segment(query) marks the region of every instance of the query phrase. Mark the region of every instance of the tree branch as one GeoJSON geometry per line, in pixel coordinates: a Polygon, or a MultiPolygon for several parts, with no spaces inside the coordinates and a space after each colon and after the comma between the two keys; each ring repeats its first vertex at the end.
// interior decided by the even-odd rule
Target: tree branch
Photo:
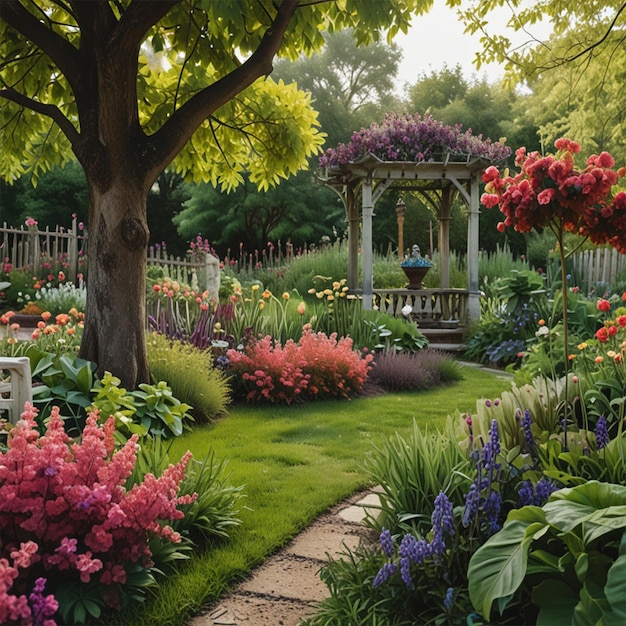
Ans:
{"type": "Polygon", "coordinates": [[[143,0],[140,2],[133,0],[127,9],[120,18],[118,27],[113,42],[116,46],[118,41],[124,46],[129,45],[138,46],[143,40],[147,31],[168,13],[175,5],[180,3],[183,0],[143,0]]]}
{"type": "Polygon", "coordinates": [[[0,5],[0,18],[25,37],[31,41],[43,51],[57,66],[66,77],[73,87],[78,77],[80,65],[78,61],[78,52],[70,43],[49,29],[32,14],[21,5],[18,0],[1,0],[0,5]]]}
{"type": "Polygon", "coordinates": [[[262,76],[270,74],[273,68],[272,62],[281,45],[283,37],[298,6],[298,0],[283,0],[279,5],[276,15],[255,52],[240,66],[214,83],[200,91],[174,112],[170,118],[150,139],[151,148],[150,153],[154,155],[153,163],[147,168],[151,178],[155,178],[161,170],[165,168],[184,146],[198,127],[215,111],[262,76]]]}
{"type": "Polygon", "coordinates": [[[53,105],[41,103],[18,92],[12,88],[0,89],[0,96],[19,105],[51,118],[61,129],[72,145],[76,144],[80,136],[76,129],[67,117],[63,114],[59,108],[53,105]]]}

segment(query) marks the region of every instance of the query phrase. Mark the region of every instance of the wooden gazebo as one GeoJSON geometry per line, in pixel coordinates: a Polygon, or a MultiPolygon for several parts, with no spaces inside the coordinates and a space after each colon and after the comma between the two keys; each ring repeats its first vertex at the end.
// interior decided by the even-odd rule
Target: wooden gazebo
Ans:
{"type": "Polygon", "coordinates": [[[453,154],[442,156],[440,161],[383,161],[370,152],[355,161],[328,167],[317,173],[317,182],[334,190],[341,198],[345,207],[348,225],[348,285],[352,292],[360,294],[364,309],[376,308],[399,316],[407,305],[412,309],[411,317],[425,326],[432,324],[443,326],[457,324],[465,325],[470,320],[480,318],[478,262],[479,240],[479,186],[481,173],[493,162],[487,158],[453,154]],[[437,208],[439,253],[440,288],[415,290],[405,289],[373,290],[373,256],[372,223],[376,203],[387,189],[394,187],[399,190],[416,192],[437,208]],[[450,289],[449,284],[449,226],[451,205],[456,192],[461,195],[468,207],[467,262],[467,289],[450,289]],[[362,251],[362,285],[358,285],[359,267],[359,247],[362,251]]]}

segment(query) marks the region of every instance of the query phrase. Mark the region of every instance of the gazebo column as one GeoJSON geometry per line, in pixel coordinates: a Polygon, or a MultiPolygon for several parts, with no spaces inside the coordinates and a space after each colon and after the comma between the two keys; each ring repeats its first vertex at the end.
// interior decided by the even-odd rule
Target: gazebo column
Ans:
{"type": "Polygon", "coordinates": [[[479,245],[479,178],[480,174],[476,173],[472,177],[470,185],[470,198],[468,214],[467,269],[469,299],[468,304],[468,316],[470,320],[479,320],[481,315],[480,302],[479,277],[478,267],[479,245]]]}
{"type": "Polygon", "coordinates": [[[450,285],[450,269],[449,265],[450,251],[450,240],[449,231],[451,204],[451,187],[447,186],[442,188],[439,216],[439,270],[440,288],[447,289],[450,285]]]}
{"type": "Polygon", "coordinates": [[[346,188],[346,194],[345,198],[348,227],[348,266],[347,285],[350,290],[354,291],[358,289],[359,261],[358,255],[359,251],[360,233],[360,220],[356,204],[356,200],[354,190],[349,184],[346,188]]]}
{"type": "Polygon", "coordinates": [[[362,189],[362,220],[363,224],[362,233],[362,264],[363,278],[362,301],[364,310],[371,310],[373,307],[373,249],[372,220],[374,207],[372,199],[372,180],[369,175],[363,180],[362,189]]]}

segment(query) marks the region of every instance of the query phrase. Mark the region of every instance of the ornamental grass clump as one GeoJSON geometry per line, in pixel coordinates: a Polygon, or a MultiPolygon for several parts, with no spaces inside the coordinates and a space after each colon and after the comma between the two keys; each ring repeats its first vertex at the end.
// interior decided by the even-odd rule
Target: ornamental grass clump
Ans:
{"type": "Polygon", "coordinates": [[[323,333],[315,333],[309,325],[305,325],[302,336],[298,342],[289,339],[284,345],[267,336],[248,342],[243,351],[229,350],[227,356],[230,362],[229,371],[235,376],[235,389],[240,388],[248,401],[265,401],[290,404],[297,400],[329,398],[348,398],[361,390],[366,380],[372,359],[372,354],[362,355],[353,349],[352,339],[348,338],[338,338],[335,332],[328,337],[323,333]]]}
{"type": "Polygon", "coordinates": [[[114,437],[114,419],[109,419],[101,428],[97,423],[97,413],[90,414],[80,441],[74,441],[66,433],[58,409],[52,411],[44,436],[38,433],[35,419],[37,411],[27,402],[22,418],[10,433],[7,451],[0,453],[0,564],[4,568],[0,593],[0,606],[13,605],[12,596],[27,597],[31,613],[10,619],[35,619],[37,611],[48,618],[47,624],[53,624],[48,609],[42,614],[41,595],[43,588],[49,595],[42,602],[51,609],[56,598],[63,623],[82,623],[89,618],[98,618],[105,609],[120,609],[130,601],[142,600],[149,585],[154,583],[149,542],[155,536],[178,544],[182,538],[166,523],[184,516],[178,507],[192,502],[195,496],[177,496],[191,454],[186,454],[178,464],[169,466],[158,478],[148,473],[142,482],[127,490],[125,485],[135,466],[138,445],[136,435],[116,452],[114,437]],[[10,557],[19,575],[11,581],[15,572],[7,571],[10,557]]]}

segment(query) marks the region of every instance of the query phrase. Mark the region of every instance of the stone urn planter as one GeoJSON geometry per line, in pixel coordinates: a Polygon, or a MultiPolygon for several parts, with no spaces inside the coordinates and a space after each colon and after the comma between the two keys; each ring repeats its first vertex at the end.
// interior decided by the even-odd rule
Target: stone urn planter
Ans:
{"type": "Polygon", "coordinates": [[[402,269],[407,277],[409,284],[405,287],[408,289],[424,289],[423,280],[430,268],[429,266],[418,267],[406,266],[402,266],[402,269]]]}
{"type": "Polygon", "coordinates": [[[415,243],[412,248],[410,257],[405,257],[401,264],[401,267],[410,282],[406,287],[408,289],[424,289],[423,280],[432,265],[430,260],[421,256],[419,247],[415,243]]]}

